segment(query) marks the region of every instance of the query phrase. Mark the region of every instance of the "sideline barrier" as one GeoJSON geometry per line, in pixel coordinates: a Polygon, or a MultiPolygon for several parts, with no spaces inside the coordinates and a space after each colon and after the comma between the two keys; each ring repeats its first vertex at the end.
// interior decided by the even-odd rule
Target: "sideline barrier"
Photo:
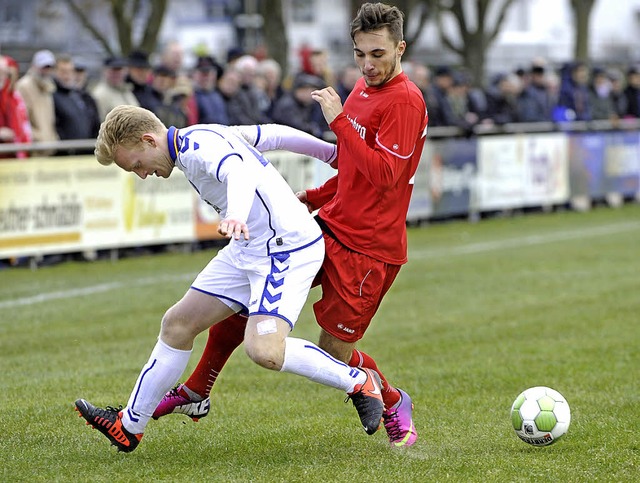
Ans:
{"type": "MultiPolygon", "coordinates": [[[[574,123],[548,133],[549,125],[528,126],[530,132],[522,132],[523,125],[504,126],[499,129],[482,127],[483,135],[465,137],[455,128],[431,128],[414,182],[414,190],[407,219],[411,223],[457,216],[476,216],[485,212],[569,204],[576,209],[587,209],[593,201],[640,198],[640,125],[634,121],[623,126],[607,124],[599,131],[589,131],[584,123],[574,123]]],[[[186,243],[220,238],[216,231],[219,220],[217,213],[198,198],[180,171],[175,170],[168,180],[152,178],[142,181],[136,176],[113,167],[100,166],[91,155],[0,160],[0,258],[32,256],[102,249],[111,249],[161,244],[186,243]]],[[[266,156],[283,175],[294,191],[320,185],[336,172],[319,160],[276,150],[266,156]]],[[[29,150],[52,148],[83,149],[92,148],[93,140],[30,145],[29,150]]],[[[0,152],[25,149],[24,145],[0,145],[0,152]]]]}

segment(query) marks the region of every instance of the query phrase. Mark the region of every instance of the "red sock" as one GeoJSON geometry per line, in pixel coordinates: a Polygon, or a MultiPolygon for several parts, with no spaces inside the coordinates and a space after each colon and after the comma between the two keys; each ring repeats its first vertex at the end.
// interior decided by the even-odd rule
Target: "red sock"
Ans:
{"type": "Polygon", "coordinates": [[[375,361],[367,354],[358,350],[354,349],[348,365],[352,367],[362,367],[374,370],[379,374],[382,382],[382,395],[385,406],[385,408],[389,408],[396,404],[400,399],[400,394],[395,388],[390,385],[383,374],[379,369],[375,361]]]}
{"type": "MultiPolygon", "coordinates": [[[[196,367],[185,384],[190,390],[198,394],[204,398],[208,397],[215,382],[220,372],[233,352],[243,341],[247,318],[239,314],[235,314],[217,323],[210,327],[208,337],[204,351],[196,367]]],[[[189,397],[185,392],[182,396],[189,397]]]]}

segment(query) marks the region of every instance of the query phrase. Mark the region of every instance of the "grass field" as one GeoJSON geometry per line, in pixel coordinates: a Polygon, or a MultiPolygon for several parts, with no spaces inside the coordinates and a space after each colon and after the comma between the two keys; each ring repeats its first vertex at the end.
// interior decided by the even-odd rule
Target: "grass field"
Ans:
{"type": "MultiPolygon", "coordinates": [[[[389,449],[384,430],[370,437],[362,431],[352,404],[343,404],[343,394],[294,376],[270,372],[251,363],[240,349],[234,354],[215,386],[210,416],[195,424],[181,415],[150,422],[141,445],[133,454],[118,454],[102,435],[84,425],[72,408],[79,396],[99,405],[125,404],[130,390],[155,341],[163,312],[184,293],[193,277],[212,255],[212,251],[130,258],[118,262],[66,263],[37,270],[15,269],[0,271],[0,360],[2,387],[0,394],[0,480],[5,481],[222,481],[289,482],[412,481],[557,482],[639,481],[640,464],[640,205],[633,204],[617,209],[600,208],[587,213],[565,212],[490,219],[475,224],[459,221],[409,229],[410,263],[404,267],[360,347],[374,356],[392,382],[410,392],[416,405],[414,417],[420,436],[417,445],[402,451],[389,449]],[[566,397],[572,409],[572,424],[566,437],[548,448],[533,448],[518,440],[510,426],[509,407],[520,391],[535,384],[553,387],[566,397]]],[[[293,334],[316,341],[318,331],[309,306],[320,294],[315,288],[293,334]]],[[[198,337],[189,370],[195,365],[205,340],[198,337]]]]}

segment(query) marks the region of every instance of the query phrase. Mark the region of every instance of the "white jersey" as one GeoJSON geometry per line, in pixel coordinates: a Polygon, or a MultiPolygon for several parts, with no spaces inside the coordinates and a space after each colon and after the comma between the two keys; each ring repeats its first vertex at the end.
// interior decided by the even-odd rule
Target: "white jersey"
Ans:
{"type": "Polygon", "coordinates": [[[203,200],[219,213],[222,218],[232,217],[247,224],[250,239],[246,240],[242,237],[237,241],[231,238],[231,243],[241,244],[243,251],[255,255],[271,255],[303,248],[322,237],[321,230],[309,213],[305,205],[299,201],[286,181],[265,157],[246,142],[234,127],[212,124],[202,124],[179,129],[171,127],[167,133],[170,156],[203,200]]]}

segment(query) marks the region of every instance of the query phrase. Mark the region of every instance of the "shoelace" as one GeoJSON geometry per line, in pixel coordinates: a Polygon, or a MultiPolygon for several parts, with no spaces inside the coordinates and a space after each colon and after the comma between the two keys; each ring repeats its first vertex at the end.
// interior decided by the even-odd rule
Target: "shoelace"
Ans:
{"type": "Polygon", "coordinates": [[[166,397],[171,398],[175,398],[179,397],[182,398],[182,397],[178,392],[179,385],[176,385],[175,387],[171,389],[166,397]]]}
{"type": "Polygon", "coordinates": [[[393,412],[388,414],[383,414],[384,424],[386,430],[390,438],[394,440],[400,439],[402,436],[402,431],[400,427],[400,421],[397,414],[397,410],[393,412]]]}
{"type": "Polygon", "coordinates": [[[116,408],[112,406],[107,406],[103,409],[99,408],[96,408],[97,417],[98,416],[112,422],[113,416],[118,414],[123,408],[122,404],[116,408]]]}

